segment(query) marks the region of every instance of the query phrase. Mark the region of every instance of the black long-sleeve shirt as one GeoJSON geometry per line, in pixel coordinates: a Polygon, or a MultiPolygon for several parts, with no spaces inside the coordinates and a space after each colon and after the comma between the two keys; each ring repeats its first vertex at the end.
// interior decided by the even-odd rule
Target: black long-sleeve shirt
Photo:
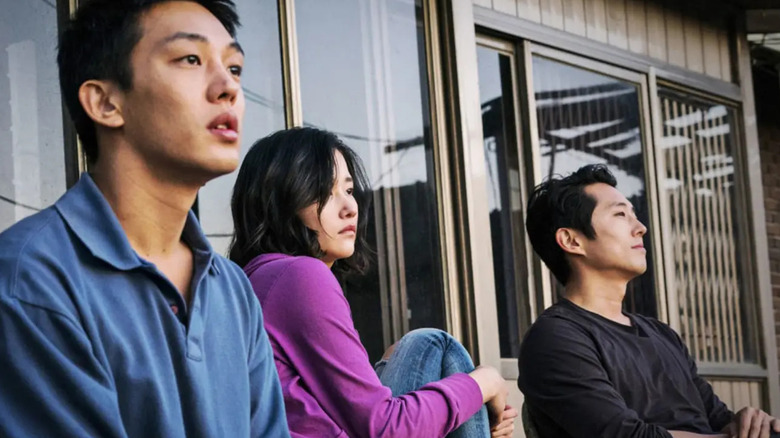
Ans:
{"type": "Polygon", "coordinates": [[[628,313],[632,326],[625,326],[583,309],[563,299],[542,314],[526,334],[520,349],[518,386],[524,394],[530,415],[541,437],[606,437],[672,437],[667,430],[681,430],[703,434],[720,432],[732,419],[734,414],[715,395],[710,384],[699,376],[696,365],[679,336],[668,326],[654,319],[628,313]]]}

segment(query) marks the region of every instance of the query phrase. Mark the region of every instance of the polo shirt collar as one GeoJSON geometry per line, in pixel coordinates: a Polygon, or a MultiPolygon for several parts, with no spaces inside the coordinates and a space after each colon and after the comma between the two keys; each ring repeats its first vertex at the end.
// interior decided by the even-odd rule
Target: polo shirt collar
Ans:
{"type": "MultiPolygon", "coordinates": [[[[129,270],[143,266],[144,262],[133,249],[115,214],[89,174],[84,173],[76,185],[69,190],[55,203],[54,207],[74,233],[78,237],[94,256],[121,270],[129,270]]],[[[213,262],[213,251],[194,214],[191,210],[188,215],[182,235],[183,239],[195,252],[208,257],[213,262]]]]}

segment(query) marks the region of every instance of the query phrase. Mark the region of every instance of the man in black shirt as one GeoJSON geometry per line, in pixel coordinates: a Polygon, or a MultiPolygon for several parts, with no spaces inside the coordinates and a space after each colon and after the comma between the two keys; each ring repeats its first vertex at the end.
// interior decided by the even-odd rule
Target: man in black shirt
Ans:
{"type": "Polygon", "coordinates": [[[642,241],[647,229],[637,218],[629,201],[615,188],[616,180],[605,166],[584,166],[567,178],[547,180],[536,188],[529,201],[526,227],[534,249],[565,288],[562,299],[542,314],[526,334],[520,350],[518,386],[524,394],[530,417],[541,437],[676,437],[714,436],[749,438],[780,437],[780,421],[755,408],[746,408],[734,414],[715,395],[710,385],[698,375],[696,366],[679,336],[666,325],[654,319],[622,312],[622,303],[628,282],[646,270],[646,252],[642,241]]]}

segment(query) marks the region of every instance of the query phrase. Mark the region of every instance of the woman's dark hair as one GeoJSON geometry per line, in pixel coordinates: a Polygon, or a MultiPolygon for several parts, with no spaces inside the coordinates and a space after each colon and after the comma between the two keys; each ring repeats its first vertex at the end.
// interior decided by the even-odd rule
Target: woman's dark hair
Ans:
{"type": "MultiPolygon", "coordinates": [[[[98,157],[98,147],[94,122],[86,113],[82,107],[78,97],[78,91],[82,84],[89,80],[111,80],[123,90],[131,90],[133,81],[133,72],[131,68],[131,53],[142,37],[142,31],[139,25],[142,14],[158,4],[168,2],[173,0],[89,0],[81,3],[73,19],[67,23],[60,39],[57,58],[59,69],[59,77],[62,97],[73,121],[89,162],[94,163],[98,157]]],[[[239,20],[232,0],[184,0],[200,4],[217,18],[234,39],[239,20]]]]}
{"type": "Polygon", "coordinates": [[[336,152],[342,153],[353,180],[355,197],[359,211],[354,254],[350,258],[335,261],[333,269],[337,274],[364,272],[368,265],[370,253],[365,239],[370,201],[370,188],[361,159],[334,134],[320,129],[306,127],[279,131],[257,141],[248,152],[240,168],[234,188],[231,205],[235,231],[230,245],[229,258],[240,266],[244,266],[255,257],[264,253],[282,253],[292,255],[303,255],[320,258],[323,254],[319,245],[316,232],[305,226],[299,215],[300,210],[314,204],[318,205],[318,216],[330,197],[335,180],[336,152]]]}
{"type": "Polygon", "coordinates": [[[534,249],[561,284],[566,285],[572,271],[562,248],[558,245],[555,235],[559,228],[570,228],[580,231],[589,239],[594,239],[596,235],[591,222],[592,215],[597,201],[583,191],[586,186],[597,183],[603,183],[616,187],[616,179],[605,165],[588,165],[563,178],[551,178],[536,186],[528,201],[526,227],[529,238],[534,249]]]}

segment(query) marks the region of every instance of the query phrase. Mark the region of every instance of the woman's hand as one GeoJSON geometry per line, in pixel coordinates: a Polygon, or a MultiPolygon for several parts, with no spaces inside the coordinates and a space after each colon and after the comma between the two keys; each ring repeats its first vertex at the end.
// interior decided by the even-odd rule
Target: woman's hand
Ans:
{"type": "Polygon", "coordinates": [[[479,366],[469,374],[479,385],[483,398],[483,403],[486,404],[490,421],[491,427],[498,426],[503,420],[508,393],[508,389],[505,381],[500,374],[495,368],[487,366],[479,366]]]}
{"type": "Polygon", "coordinates": [[[506,404],[505,410],[503,413],[503,420],[497,425],[491,428],[491,438],[508,437],[512,436],[514,429],[514,424],[515,420],[518,415],[518,411],[514,408],[506,404]]]}

